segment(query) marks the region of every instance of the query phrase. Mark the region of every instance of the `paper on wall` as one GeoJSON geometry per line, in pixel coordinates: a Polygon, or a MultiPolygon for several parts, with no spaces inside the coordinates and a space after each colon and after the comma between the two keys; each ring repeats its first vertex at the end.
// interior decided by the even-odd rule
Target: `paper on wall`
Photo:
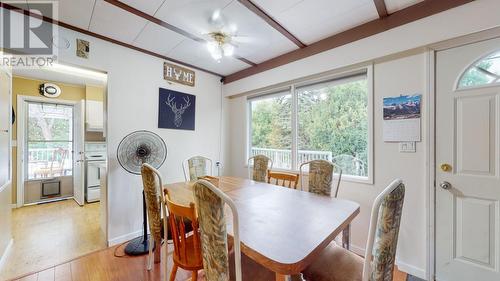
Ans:
{"type": "Polygon", "coordinates": [[[385,97],[383,100],[383,115],[384,119],[383,126],[383,137],[385,142],[396,142],[417,141],[421,141],[421,95],[401,95],[397,97],[385,97]]]}

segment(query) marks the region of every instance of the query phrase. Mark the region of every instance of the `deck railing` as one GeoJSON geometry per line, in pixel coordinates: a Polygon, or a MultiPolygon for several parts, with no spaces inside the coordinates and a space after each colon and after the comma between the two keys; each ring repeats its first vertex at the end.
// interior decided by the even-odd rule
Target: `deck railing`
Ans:
{"type": "MultiPolygon", "coordinates": [[[[332,152],[327,151],[298,150],[297,163],[303,163],[314,160],[325,160],[333,162],[340,166],[342,168],[344,175],[367,176],[367,166],[365,162],[351,155],[343,154],[333,157],[332,152]]],[[[273,168],[292,169],[292,155],[291,150],[281,149],[259,148],[253,147],[251,150],[251,156],[258,155],[258,154],[266,156],[273,160],[273,168]]]]}
{"type": "MultiPolygon", "coordinates": [[[[281,149],[257,148],[253,147],[251,150],[251,156],[258,155],[258,154],[267,156],[273,160],[274,167],[277,168],[290,169],[292,161],[292,155],[291,150],[281,149]]],[[[332,161],[332,152],[326,151],[319,151],[299,150],[297,157],[297,162],[302,163],[313,160],[325,160],[332,161]]]]}

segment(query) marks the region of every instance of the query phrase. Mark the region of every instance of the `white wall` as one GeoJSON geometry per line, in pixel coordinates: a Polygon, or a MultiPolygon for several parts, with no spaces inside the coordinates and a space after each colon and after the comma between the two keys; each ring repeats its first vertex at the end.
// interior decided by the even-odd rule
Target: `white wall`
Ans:
{"type": "Polygon", "coordinates": [[[59,37],[67,39],[72,45],[66,50],[59,50],[59,62],[108,72],[108,129],[107,133],[109,170],[108,200],[109,218],[108,239],[113,244],[135,237],[141,231],[142,217],[142,184],[140,176],[132,175],[123,170],[117,161],[116,153],[118,144],[125,135],[136,130],[150,130],[160,135],[166,142],[168,149],[167,160],[161,168],[165,183],[183,180],[181,161],[190,156],[200,154],[219,161],[220,154],[220,138],[221,90],[220,77],[196,70],[196,87],[191,87],[167,83],[163,78],[163,60],[126,48],[63,28],[59,28],[59,37]],[[157,124],[159,86],[196,95],[196,130],[192,131],[158,129],[157,124]],[[90,41],[90,59],[76,58],[75,44],[77,37],[90,41]]]}
{"type": "MultiPolygon", "coordinates": [[[[398,177],[403,179],[406,184],[406,197],[398,247],[398,262],[413,274],[424,276],[426,264],[425,258],[426,254],[425,201],[425,161],[426,151],[424,145],[426,136],[425,131],[426,117],[422,118],[422,142],[417,144],[417,153],[398,153],[398,143],[383,143],[382,129],[383,113],[382,97],[416,93],[425,94],[425,54],[421,53],[391,61],[374,64],[374,185],[343,181],[340,186],[339,197],[349,199],[358,202],[361,206],[361,212],[352,225],[352,243],[353,249],[363,255],[366,242],[372,202],[377,195],[394,179],[398,177]]],[[[245,176],[247,172],[245,166],[246,156],[246,107],[247,101],[245,96],[230,100],[230,153],[231,173],[240,176],[245,176]]],[[[423,107],[427,101],[423,100],[423,107]]]]}
{"type": "MultiPolygon", "coordinates": [[[[393,178],[400,177],[406,182],[407,190],[402,224],[398,246],[397,262],[401,269],[426,280],[430,271],[427,248],[427,228],[429,223],[426,216],[428,183],[427,182],[427,146],[426,123],[429,117],[425,114],[428,101],[428,88],[426,55],[421,48],[421,53],[414,52],[375,64],[374,69],[374,185],[349,182],[342,182],[339,196],[360,202],[361,212],[353,224],[352,231],[353,249],[362,252],[366,242],[371,206],[374,198],[393,178]],[[417,143],[417,153],[398,153],[398,144],[382,142],[382,97],[403,94],[423,93],[422,142],[417,143]]],[[[500,18],[497,14],[500,9],[500,0],[479,0],[468,4],[362,40],[337,48],[224,85],[224,96],[231,96],[258,92],[262,88],[356,64],[382,60],[380,58],[460,36],[500,26],[500,18]]],[[[229,173],[245,177],[247,171],[244,166],[246,161],[247,126],[246,121],[246,97],[230,98],[228,114],[230,122],[229,141],[229,158],[231,169],[229,173]]]]}

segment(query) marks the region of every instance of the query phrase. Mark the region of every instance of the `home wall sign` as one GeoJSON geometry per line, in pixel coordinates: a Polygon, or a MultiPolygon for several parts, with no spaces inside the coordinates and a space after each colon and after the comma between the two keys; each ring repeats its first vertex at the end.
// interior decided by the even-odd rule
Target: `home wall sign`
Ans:
{"type": "Polygon", "coordinates": [[[192,70],[173,64],[166,62],[164,62],[164,79],[168,81],[179,83],[185,85],[194,87],[195,85],[195,72],[192,70]]]}
{"type": "Polygon", "coordinates": [[[196,96],[171,90],[160,88],[159,91],[159,102],[158,125],[159,128],[190,130],[195,130],[195,114],[196,96]]]}

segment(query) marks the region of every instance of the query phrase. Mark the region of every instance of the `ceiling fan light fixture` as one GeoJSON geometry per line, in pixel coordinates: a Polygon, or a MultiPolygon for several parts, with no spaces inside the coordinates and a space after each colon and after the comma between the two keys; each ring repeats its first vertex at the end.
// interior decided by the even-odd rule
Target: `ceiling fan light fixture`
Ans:
{"type": "Polygon", "coordinates": [[[220,61],[221,57],[222,59],[223,53],[223,52],[221,48],[219,47],[215,48],[214,50],[210,52],[213,59],[217,61],[220,61]]]}
{"type": "Polygon", "coordinates": [[[217,42],[213,41],[208,41],[207,44],[207,48],[208,50],[211,54],[216,51],[217,48],[218,50],[218,46],[217,42]]]}
{"type": "Polygon", "coordinates": [[[235,49],[233,45],[229,44],[224,44],[222,47],[224,55],[225,56],[233,56],[234,52],[234,48],[235,49]]]}
{"type": "Polygon", "coordinates": [[[209,40],[206,45],[208,50],[212,57],[214,59],[219,62],[223,56],[229,57],[234,55],[235,47],[231,42],[230,36],[222,32],[213,32],[209,34],[212,40],[209,40]]]}

